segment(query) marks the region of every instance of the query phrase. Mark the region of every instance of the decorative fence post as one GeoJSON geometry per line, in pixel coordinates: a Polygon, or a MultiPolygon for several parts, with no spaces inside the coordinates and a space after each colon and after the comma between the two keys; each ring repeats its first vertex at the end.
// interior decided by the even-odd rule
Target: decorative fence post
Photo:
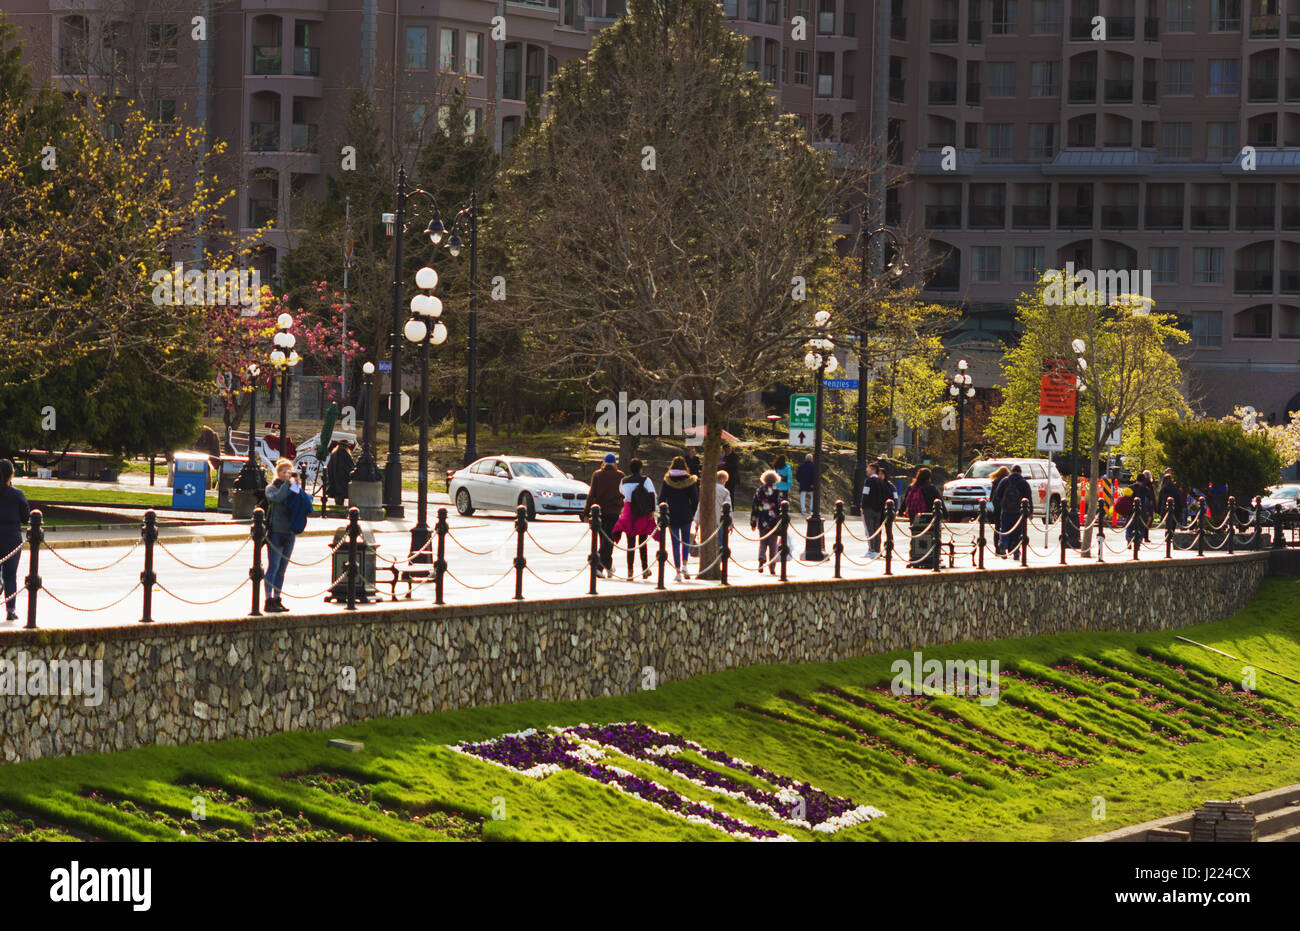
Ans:
{"type": "Polygon", "coordinates": [[[1270,520],[1273,527],[1272,548],[1285,548],[1286,545],[1282,522],[1280,507],[1275,505],[1270,520]]]}
{"type": "Polygon", "coordinates": [[[600,567],[599,545],[602,528],[601,521],[601,510],[599,504],[592,504],[590,512],[589,524],[591,533],[591,550],[588,559],[590,568],[589,581],[589,595],[597,595],[597,577],[600,567]]]}
{"type": "Polygon", "coordinates": [[[894,546],[893,539],[893,533],[896,516],[896,503],[892,497],[887,499],[885,503],[883,528],[885,567],[884,572],[886,576],[892,575],[892,558],[894,546]]]}
{"type": "Polygon", "coordinates": [[[1256,551],[1263,548],[1262,529],[1263,529],[1262,500],[1261,496],[1256,496],[1254,503],[1253,521],[1255,528],[1253,547],[1256,551]]]}
{"type": "Polygon", "coordinates": [[[516,574],[515,600],[523,600],[523,575],[526,564],[524,553],[525,535],[527,531],[527,513],[525,505],[518,505],[515,525],[517,536],[517,551],[514,563],[516,574]]]}
{"type": "Polygon", "coordinates": [[[987,502],[986,498],[980,497],[978,505],[979,508],[977,518],[978,524],[977,547],[977,564],[979,569],[985,569],[984,561],[986,542],[986,534],[987,516],[986,512],[987,502]]]}
{"type": "Polygon", "coordinates": [[[434,565],[435,579],[435,603],[439,605],[444,604],[444,585],[447,563],[445,556],[445,545],[446,537],[449,531],[447,508],[438,508],[435,530],[437,537],[437,553],[434,565]]]}
{"type": "Polygon", "coordinates": [[[1144,503],[1143,499],[1136,499],[1132,518],[1133,540],[1133,561],[1139,560],[1139,553],[1145,526],[1145,514],[1144,503]]]}
{"type": "Polygon", "coordinates": [[[1204,557],[1205,533],[1207,523],[1206,506],[1206,500],[1204,496],[1200,496],[1198,503],[1197,524],[1197,555],[1204,557]]]}
{"type": "Polygon", "coordinates": [[[938,573],[941,569],[943,554],[943,505],[942,500],[937,498],[934,503],[932,524],[934,531],[934,541],[935,559],[933,570],[938,573]]]}
{"type": "Polygon", "coordinates": [[[252,592],[250,616],[258,616],[262,613],[260,609],[261,587],[265,574],[262,565],[262,549],[265,544],[267,535],[264,510],[259,507],[254,509],[252,520],[251,533],[253,544],[253,564],[248,575],[252,581],[252,592]]]}
{"type": "Polygon", "coordinates": [[[143,609],[141,623],[150,623],[152,619],[152,600],[153,588],[156,582],[156,575],[153,569],[154,563],[154,546],[158,537],[155,511],[151,509],[146,511],[144,518],[144,523],[141,533],[145,548],[144,561],[144,569],[140,576],[143,587],[143,609]]]}
{"type": "Polygon", "coordinates": [[[1097,528],[1098,562],[1104,562],[1104,529],[1105,523],[1101,506],[1099,501],[1096,520],[1097,528]]]}
{"type": "Polygon", "coordinates": [[[780,568],[780,580],[783,582],[787,581],[787,571],[789,516],[788,502],[782,502],[780,509],[780,520],[778,528],[779,538],[778,545],[780,568]]]}
{"type": "Polygon", "coordinates": [[[353,506],[349,511],[349,520],[347,530],[348,547],[347,570],[346,610],[351,611],[356,610],[356,596],[358,564],[358,542],[361,532],[359,524],[359,509],[353,506]]]}
{"type": "Polygon", "coordinates": [[[667,559],[668,527],[668,504],[660,503],[658,509],[657,524],[659,531],[658,547],[656,557],[658,565],[658,574],[656,590],[665,590],[665,568],[667,559]]]}
{"type": "Polygon", "coordinates": [[[836,500],[834,518],[836,530],[835,542],[833,546],[834,558],[834,579],[841,579],[841,560],[843,549],[842,537],[844,521],[844,505],[842,500],[836,500]]]}
{"type": "Polygon", "coordinates": [[[721,518],[718,531],[720,574],[720,583],[724,586],[728,584],[728,565],[730,554],[729,539],[732,523],[731,503],[723,503],[721,518]]]}
{"type": "Polygon", "coordinates": [[[29,572],[24,583],[28,593],[26,629],[36,629],[37,596],[42,584],[39,572],[39,562],[40,548],[44,538],[42,511],[35,509],[30,512],[27,540],[29,547],[29,572]]]}
{"type": "Polygon", "coordinates": [[[1174,500],[1171,496],[1166,499],[1166,510],[1164,522],[1166,535],[1165,539],[1166,553],[1166,558],[1172,558],[1173,541],[1175,529],[1176,521],[1174,510],[1174,500]]]}
{"type": "Polygon", "coordinates": [[[1227,538],[1227,553],[1232,555],[1235,551],[1235,544],[1234,540],[1237,521],[1235,497],[1230,495],[1227,500],[1228,501],[1227,538]]]}
{"type": "Polygon", "coordinates": [[[1020,510],[1020,555],[1022,567],[1027,567],[1028,545],[1031,511],[1031,505],[1028,499],[1022,498],[1020,510]]]}

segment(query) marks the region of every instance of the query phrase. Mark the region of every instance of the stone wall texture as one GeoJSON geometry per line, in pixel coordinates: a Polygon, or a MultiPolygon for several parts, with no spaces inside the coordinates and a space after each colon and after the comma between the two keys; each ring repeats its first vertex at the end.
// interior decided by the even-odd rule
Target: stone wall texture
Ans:
{"type": "Polygon", "coordinates": [[[1148,631],[1185,627],[1231,616],[1250,600],[1269,567],[1268,552],[1232,556],[990,572],[952,571],[921,576],[690,591],[474,606],[412,608],[353,616],[277,616],[243,620],[82,630],[22,631],[0,633],[0,656],[17,665],[22,651],[27,661],[102,660],[105,684],[102,703],[92,707],[78,696],[0,695],[0,750],[5,761],[269,735],[292,730],[323,730],[350,722],[528,700],[569,700],[628,693],[641,688],[643,667],[653,667],[660,683],[756,664],[820,662],[946,643],[1086,631],[1148,631]]]}

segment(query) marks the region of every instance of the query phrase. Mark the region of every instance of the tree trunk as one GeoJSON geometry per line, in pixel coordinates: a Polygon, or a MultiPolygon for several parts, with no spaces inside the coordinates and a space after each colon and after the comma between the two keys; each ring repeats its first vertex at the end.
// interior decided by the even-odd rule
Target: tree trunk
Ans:
{"type": "MultiPolygon", "coordinates": [[[[722,423],[721,414],[711,388],[705,392],[705,419],[706,431],[700,455],[701,461],[701,484],[698,514],[700,534],[699,578],[714,580],[720,578],[720,566],[716,564],[718,553],[716,494],[717,484],[716,474],[720,457],[722,441],[722,423]]],[[[734,521],[735,500],[732,504],[734,521]]]]}

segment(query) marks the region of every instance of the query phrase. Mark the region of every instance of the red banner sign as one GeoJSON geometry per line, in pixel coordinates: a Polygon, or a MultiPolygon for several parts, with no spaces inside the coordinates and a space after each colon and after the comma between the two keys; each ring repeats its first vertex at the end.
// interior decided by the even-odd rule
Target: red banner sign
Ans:
{"type": "Polygon", "coordinates": [[[1046,358],[1044,362],[1040,385],[1040,415],[1073,416],[1076,412],[1077,395],[1076,388],[1076,377],[1071,369],[1069,360],[1058,358],[1046,358]]]}

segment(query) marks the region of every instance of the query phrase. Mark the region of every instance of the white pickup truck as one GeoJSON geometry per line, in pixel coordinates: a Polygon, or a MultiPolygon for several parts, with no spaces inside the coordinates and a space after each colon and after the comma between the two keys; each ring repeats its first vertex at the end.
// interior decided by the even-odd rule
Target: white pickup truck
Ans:
{"type": "MultiPolygon", "coordinates": [[[[1046,459],[1029,459],[1003,458],[977,461],[971,464],[963,476],[946,483],[943,488],[943,499],[947,515],[952,519],[977,516],[979,499],[990,497],[992,488],[991,474],[1004,466],[1009,469],[1015,465],[1020,465],[1022,474],[1032,489],[1032,504],[1034,516],[1041,517],[1046,512],[1053,521],[1059,516],[1062,504],[1068,494],[1068,489],[1054,463],[1046,459]]],[[[992,503],[988,513],[992,516],[992,503]]]]}

